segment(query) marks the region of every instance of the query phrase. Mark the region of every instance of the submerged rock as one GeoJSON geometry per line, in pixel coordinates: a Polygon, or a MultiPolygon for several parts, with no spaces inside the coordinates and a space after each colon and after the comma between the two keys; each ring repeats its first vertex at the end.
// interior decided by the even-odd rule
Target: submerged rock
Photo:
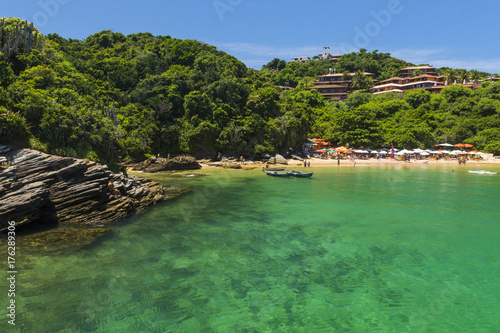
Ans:
{"type": "Polygon", "coordinates": [[[64,251],[72,249],[75,250],[91,244],[112,231],[111,229],[107,228],[76,229],[70,228],[59,228],[57,229],[50,230],[35,234],[23,236],[18,239],[18,244],[24,248],[34,251],[64,251]]]}
{"type": "Polygon", "coordinates": [[[0,230],[5,230],[9,221],[14,221],[19,226],[32,223],[52,225],[57,224],[80,224],[92,221],[98,221],[107,222],[116,220],[142,210],[148,206],[164,199],[163,185],[147,179],[142,179],[135,176],[126,176],[121,173],[114,173],[104,165],[73,158],[55,156],[28,149],[12,151],[8,156],[10,167],[6,169],[0,169],[0,230]],[[119,190],[121,195],[109,193],[108,185],[110,180],[115,188],[119,190]]]}

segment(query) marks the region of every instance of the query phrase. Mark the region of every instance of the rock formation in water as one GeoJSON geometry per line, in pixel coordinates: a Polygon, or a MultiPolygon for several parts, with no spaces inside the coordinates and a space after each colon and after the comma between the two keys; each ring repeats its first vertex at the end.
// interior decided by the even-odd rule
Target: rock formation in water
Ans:
{"type": "Polygon", "coordinates": [[[164,171],[192,170],[200,169],[201,166],[194,157],[185,155],[181,155],[170,159],[162,158],[151,158],[142,162],[136,163],[130,161],[123,163],[123,165],[135,171],[140,171],[148,173],[152,173],[164,171]]]}
{"type": "Polygon", "coordinates": [[[165,198],[164,188],[161,184],[133,176],[127,176],[121,173],[114,173],[105,166],[96,163],[74,158],[49,155],[35,150],[23,149],[4,152],[3,167],[0,168],[0,230],[5,230],[9,221],[14,221],[18,227],[36,222],[40,225],[85,225],[91,222],[109,222],[125,217],[165,198]],[[120,191],[121,195],[109,193],[108,185],[110,180],[115,188],[120,191]]]}

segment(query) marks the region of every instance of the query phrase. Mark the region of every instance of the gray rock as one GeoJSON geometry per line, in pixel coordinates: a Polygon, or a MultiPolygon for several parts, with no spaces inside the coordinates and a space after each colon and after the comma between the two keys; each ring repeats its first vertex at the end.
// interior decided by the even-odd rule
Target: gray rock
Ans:
{"type": "Polygon", "coordinates": [[[304,159],[296,155],[291,155],[291,158],[295,160],[303,161],[304,159]]]}
{"type": "Polygon", "coordinates": [[[127,167],[131,167],[135,171],[141,171],[151,173],[165,171],[192,170],[200,169],[201,165],[198,163],[194,157],[185,155],[181,155],[171,159],[166,159],[162,158],[153,160],[154,159],[149,159],[145,161],[135,164],[127,164],[127,167]]]}
{"type": "Polygon", "coordinates": [[[75,225],[83,224],[97,220],[105,223],[125,217],[129,214],[143,210],[148,206],[164,199],[165,195],[162,185],[147,179],[143,179],[133,176],[126,176],[121,173],[115,174],[105,166],[75,158],[61,157],[45,154],[38,151],[24,149],[11,152],[13,166],[0,171],[0,230],[5,230],[9,221],[13,221],[18,225],[22,225],[37,222],[44,224],[75,225]],[[121,193],[121,197],[110,194],[107,185],[110,180],[121,193]]]}
{"type": "Polygon", "coordinates": [[[280,154],[276,154],[275,158],[276,160],[275,164],[283,164],[288,165],[288,161],[281,155],[280,154]]]}

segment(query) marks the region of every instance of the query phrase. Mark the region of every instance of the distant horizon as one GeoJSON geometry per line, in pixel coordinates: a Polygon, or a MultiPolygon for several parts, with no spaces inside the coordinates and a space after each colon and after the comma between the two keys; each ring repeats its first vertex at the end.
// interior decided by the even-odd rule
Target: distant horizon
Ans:
{"type": "Polygon", "coordinates": [[[473,69],[494,74],[500,72],[500,46],[496,42],[496,13],[500,12],[500,3],[489,0],[459,3],[450,0],[434,1],[391,0],[381,1],[355,0],[347,2],[339,0],[309,4],[295,0],[270,2],[262,0],[218,0],[191,2],[165,1],[152,0],[140,3],[135,2],[125,3],[113,0],[105,2],[93,0],[82,2],[71,0],[39,0],[26,2],[9,2],[3,4],[2,13],[5,17],[17,17],[34,23],[44,35],[56,33],[62,37],[81,40],[101,31],[109,30],[127,35],[142,32],[182,39],[193,39],[213,45],[238,59],[251,68],[259,69],[274,58],[290,61],[294,57],[307,56],[312,57],[323,52],[323,46],[330,46],[330,54],[342,54],[356,52],[360,49],[377,50],[414,64],[429,64],[437,68],[443,67],[473,69]]]}

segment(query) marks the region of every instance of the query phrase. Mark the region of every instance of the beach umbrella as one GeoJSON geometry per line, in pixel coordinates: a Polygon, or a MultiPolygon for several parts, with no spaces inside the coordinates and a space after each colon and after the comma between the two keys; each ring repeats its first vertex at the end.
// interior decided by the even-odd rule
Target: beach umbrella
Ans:
{"type": "Polygon", "coordinates": [[[455,152],[450,152],[449,155],[456,155],[459,153],[455,152]]]}
{"type": "Polygon", "coordinates": [[[369,153],[374,154],[378,154],[379,152],[375,150],[373,150],[369,153]]]}
{"type": "Polygon", "coordinates": [[[456,154],[465,155],[468,153],[466,152],[460,151],[462,152],[459,152],[456,154]]]}
{"type": "Polygon", "coordinates": [[[442,152],[440,151],[434,151],[431,153],[436,154],[442,154],[442,152]]]}
{"type": "Polygon", "coordinates": [[[327,151],[329,150],[327,148],[324,148],[320,150],[327,151]]]}
{"type": "Polygon", "coordinates": [[[455,144],[454,146],[457,147],[464,147],[465,145],[461,143],[457,143],[459,144],[455,144]]]}
{"type": "Polygon", "coordinates": [[[428,156],[431,155],[427,152],[423,152],[419,155],[424,156],[428,156]]]}
{"type": "Polygon", "coordinates": [[[425,150],[423,150],[419,148],[415,149],[412,150],[416,153],[421,153],[425,150]]]}
{"type": "Polygon", "coordinates": [[[451,147],[455,146],[454,145],[446,143],[441,143],[443,144],[439,144],[439,146],[451,147]]]}
{"type": "Polygon", "coordinates": [[[471,148],[474,146],[471,144],[464,144],[464,148],[471,148]]]}
{"type": "Polygon", "coordinates": [[[388,154],[387,151],[381,151],[380,154],[384,155],[388,154]]]}

